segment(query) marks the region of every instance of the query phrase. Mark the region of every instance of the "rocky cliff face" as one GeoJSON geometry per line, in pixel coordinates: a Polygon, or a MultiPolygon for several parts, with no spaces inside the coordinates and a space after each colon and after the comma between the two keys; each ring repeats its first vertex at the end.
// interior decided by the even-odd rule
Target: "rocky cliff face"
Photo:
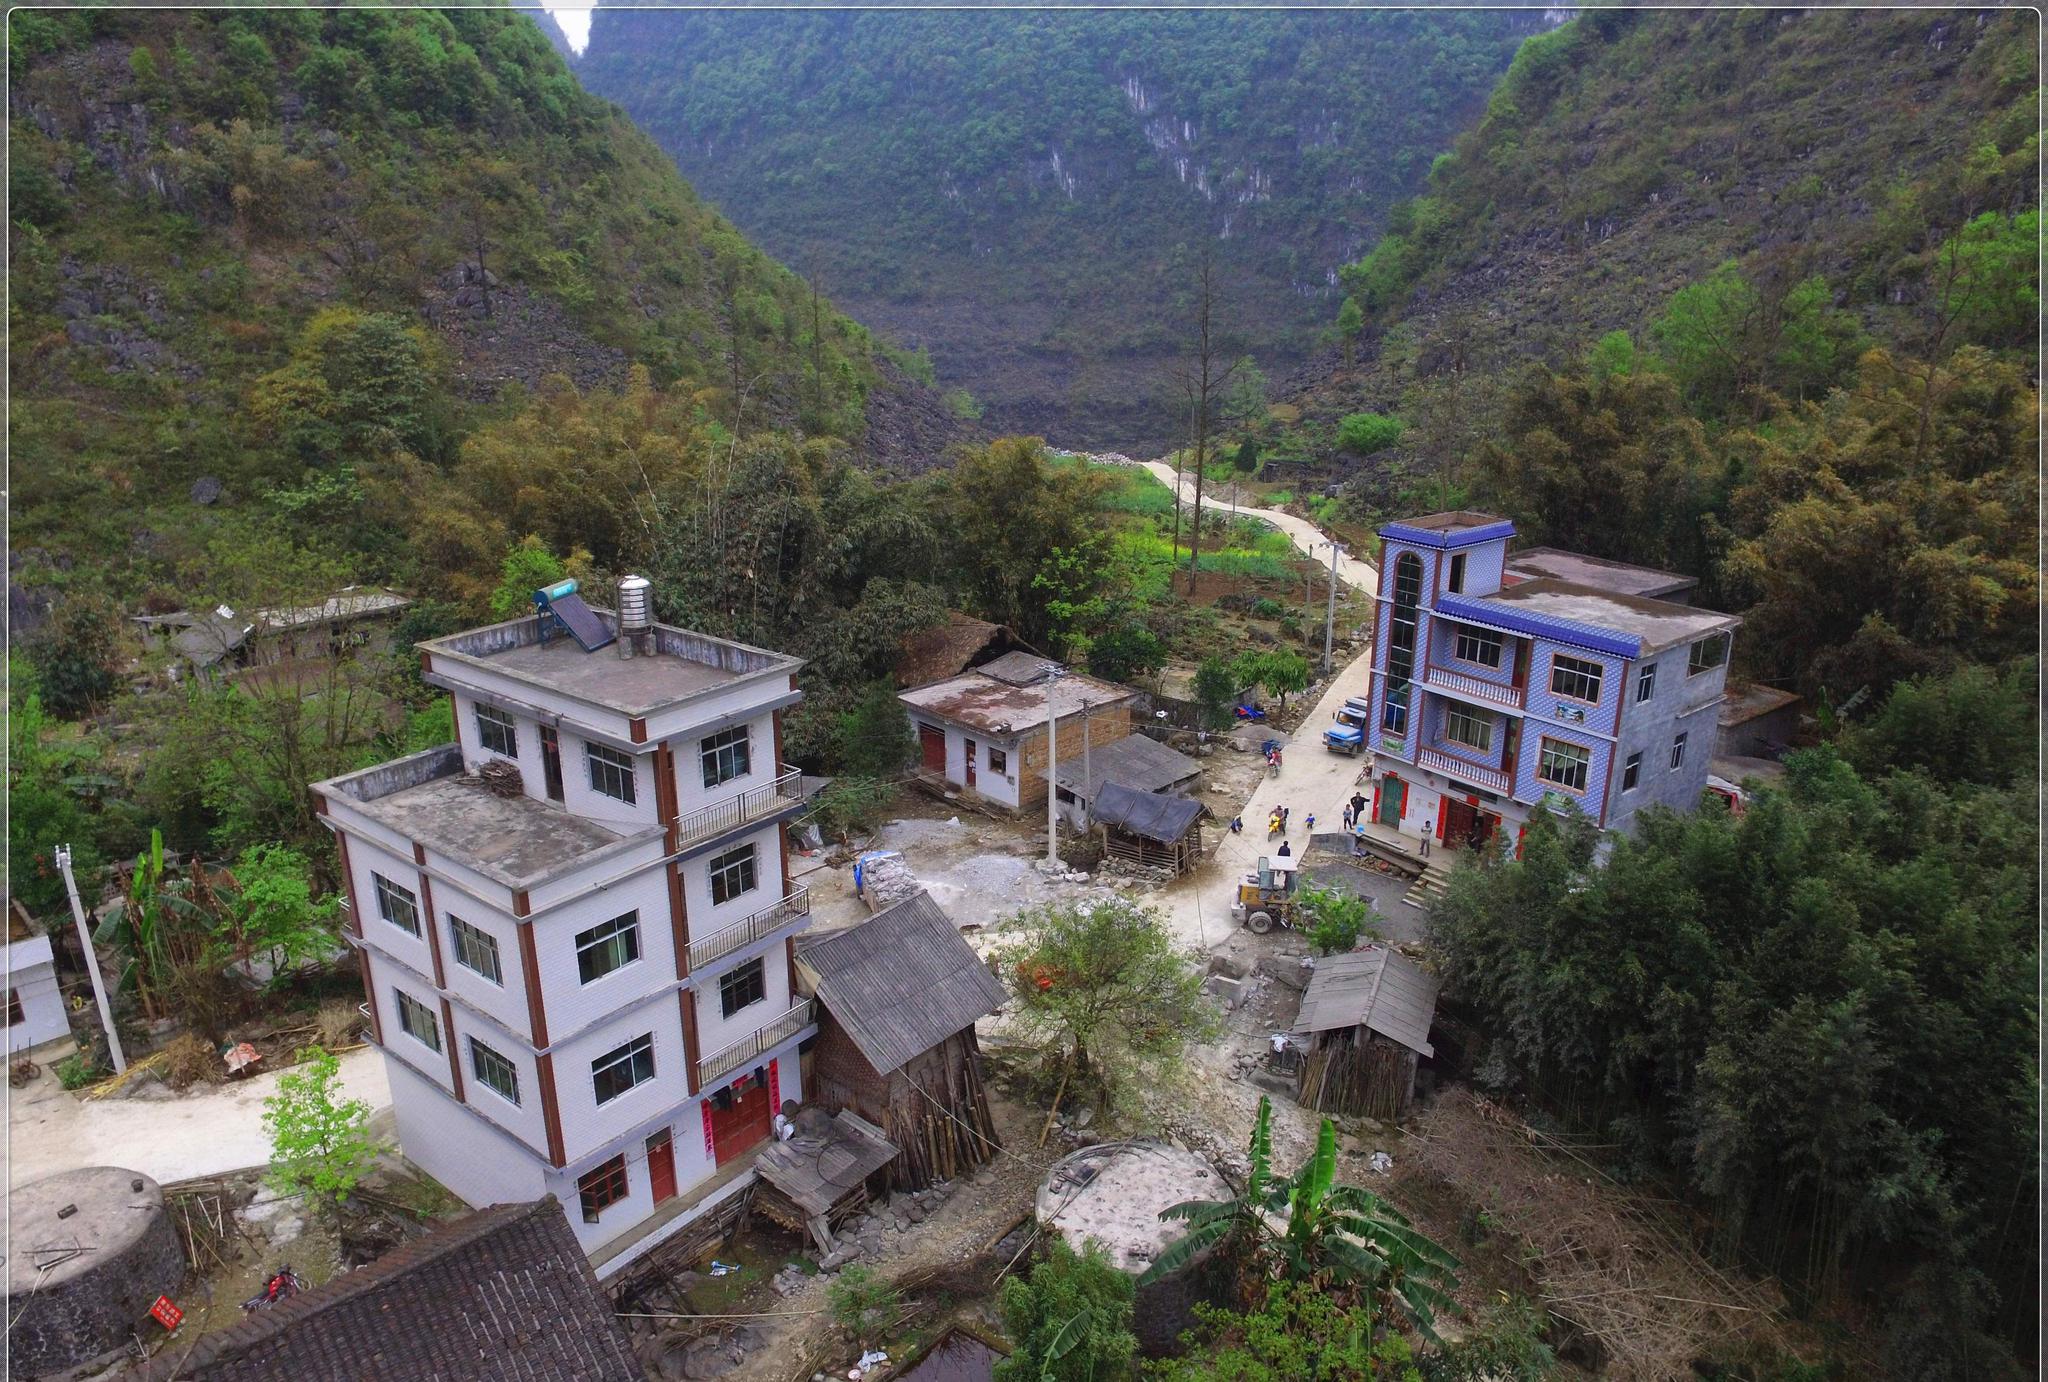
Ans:
{"type": "Polygon", "coordinates": [[[1234,291],[1226,314],[1243,348],[1274,374],[1302,358],[1334,309],[1335,269],[1369,244],[1389,203],[1419,187],[1431,159],[1474,113],[1522,35],[1542,27],[1538,15],[1029,13],[861,14],[802,12],[649,13],[599,10],[579,73],[594,91],[620,102],[735,221],[784,259],[821,277],[838,301],[903,342],[931,350],[943,385],[964,385],[985,403],[993,430],[1045,432],[1078,444],[1162,445],[1178,428],[1165,370],[1181,350],[1189,265],[1204,251],[1219,255],[1234,291]]]}

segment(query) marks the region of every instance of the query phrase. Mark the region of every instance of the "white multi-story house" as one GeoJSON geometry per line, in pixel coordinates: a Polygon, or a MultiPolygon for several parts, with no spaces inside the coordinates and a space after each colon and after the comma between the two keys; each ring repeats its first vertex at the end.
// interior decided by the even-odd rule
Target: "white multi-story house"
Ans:
{"type": "Polygon", "coordinates": [[[782,713],[798,702],[797,659],[645,621],[645,582],[626,581],[619,592],[627,620],[574,603],[568,625],[549,612],[420,644],[425,678],[451,692],[459,741],[315,785],[322,813],[339,841],[372,1036],[384,1052],[403,1152],[473,1206],[557,1195],[601,1277],[617,1271],[744,1185],[746,1168],[782,1100],[802,1098],[797,1044],[815,1033],[811,1004],[791,987],[793,937],[808,923],[808,894],[790,883],[786,821],[801,808],[798,775],[780,763],[782,713]]]}

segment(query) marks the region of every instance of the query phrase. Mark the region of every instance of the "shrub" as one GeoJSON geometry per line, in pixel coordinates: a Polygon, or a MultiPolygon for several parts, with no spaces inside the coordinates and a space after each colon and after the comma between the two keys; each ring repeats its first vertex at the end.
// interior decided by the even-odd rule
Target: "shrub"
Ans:
{"type": "Polygon", "coordinates": [[[1349,414],[1341,419],[1339,426],[1339,441],[1345,448],[1364,455],[1369,455],[1396,445],[1405,429],[1403,422],[1396,417],[1368,412],[1349,414]]]}
{"type": "Polygon", "coordinates": [[[322,1005],[318,1011],[315,1021],[316,1040],[319,1047],[331,1051],[360,1043],[363,1018],[357,1005],[344,1000],[335,1000],[322,1005]]]}
{"type": "Polygon", "coordinates": [[[342,1098],[337,1058],[318,1046],[309,1049],[302,1064],[280,1077],[276,1093],[264,1101],[263,1122],[273,1141],[269,1182],[283,1194],[307,1194],[311,1200],[341,1203],[369,1170],[382,1146],[368,1132],[369,1105],[360,1099],[342,1098]]]}
{"type": "Polygon", "coordinates": [[[887,1325],[901,1306],[899,1293],[868,1266],[850,1265],[828,1286],[826,1294],[828,1307],[836,1323],[860,1340],[865,1341],[887,1325]]]}
{"type": "Polygon", "coordinates": [[[67,1091],[79,1089],[98,1080],[102,1072],[85,1053],[77,1053],[56,1063],[55,1072],[61,1087],[67,1091]]]}
{"type": "Polygon", "coordinates": [[[192,1033],[182,1033],[167,1044],[163,1051],[165,1081],[174,1089],[183,1091],[195,1083],[216,1081],[222,1069],[220,1056],[211,1043],[192,1033]]]}

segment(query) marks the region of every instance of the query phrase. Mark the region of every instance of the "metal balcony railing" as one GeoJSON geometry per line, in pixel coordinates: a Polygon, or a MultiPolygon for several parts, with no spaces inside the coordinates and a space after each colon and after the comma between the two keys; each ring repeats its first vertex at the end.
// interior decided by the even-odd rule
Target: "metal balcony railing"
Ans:
{"type": "Polygon", "coordinates": [[[1510,795],[1512,782],[1505,772],[1471,763],[1427,748],[1420,748],[1417,759],[1419,766],[1473,783],[1501,795],[1510,795]]]}
{"type": "Polygon", "coordinates": [[[785,926],[793,919],[808,916],[810,912],[810,897],[808,887],[798,887],[788,896],[735,924],[689,944],[688,955],[690,968],[694,972],[785,926]]]}
{"type": "Polygon", "coordinates": [[[803,998],[784,1014],[774,1019],[748,1036],[700,1059],[699,1064],[699,1085],[708,1084],[741,1067],[800,1031],[814,1020],[815,999],[803,998]]]}
{"type": "Polygon", "coordinates": [[[799,800],[801,795],[799,771],[784,764],[773,781],[743,791],[735,796],[680,817],[676,826],[679,847],[720,835],[767,816],[799,800]]]}
{"type": "Polygon", "coordinates": [[[1518,710],[1526,707],[1526,690],[1432,666],[1428,671],[1423,683],[1426,690],[1445,692],[1458,697],[1518,710]]]}

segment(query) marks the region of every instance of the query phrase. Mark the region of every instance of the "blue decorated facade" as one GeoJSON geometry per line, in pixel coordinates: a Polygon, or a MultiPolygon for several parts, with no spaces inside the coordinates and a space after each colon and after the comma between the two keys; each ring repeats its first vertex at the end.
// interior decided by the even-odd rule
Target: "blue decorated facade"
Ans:
{"type": "Polygon", "coordinates": [[[1447,847],[1474,847],[1502,835],[1517,847],[1532,810],[1581,811],[1607,830],[1623,830],[1652,803],[1691,810],[1705,787],[1737,618],[1631,592],[1663,574],[1611,563],[1582,562],[1594,582],[1565,581],[1532,565],[1516,571],[1511,522],[1487,514],[1452,512],[1391,523],[1381,528],[1382,558],[1370,687],[1369,743],[1375,761],[1372,820],[1447,847]]]}

